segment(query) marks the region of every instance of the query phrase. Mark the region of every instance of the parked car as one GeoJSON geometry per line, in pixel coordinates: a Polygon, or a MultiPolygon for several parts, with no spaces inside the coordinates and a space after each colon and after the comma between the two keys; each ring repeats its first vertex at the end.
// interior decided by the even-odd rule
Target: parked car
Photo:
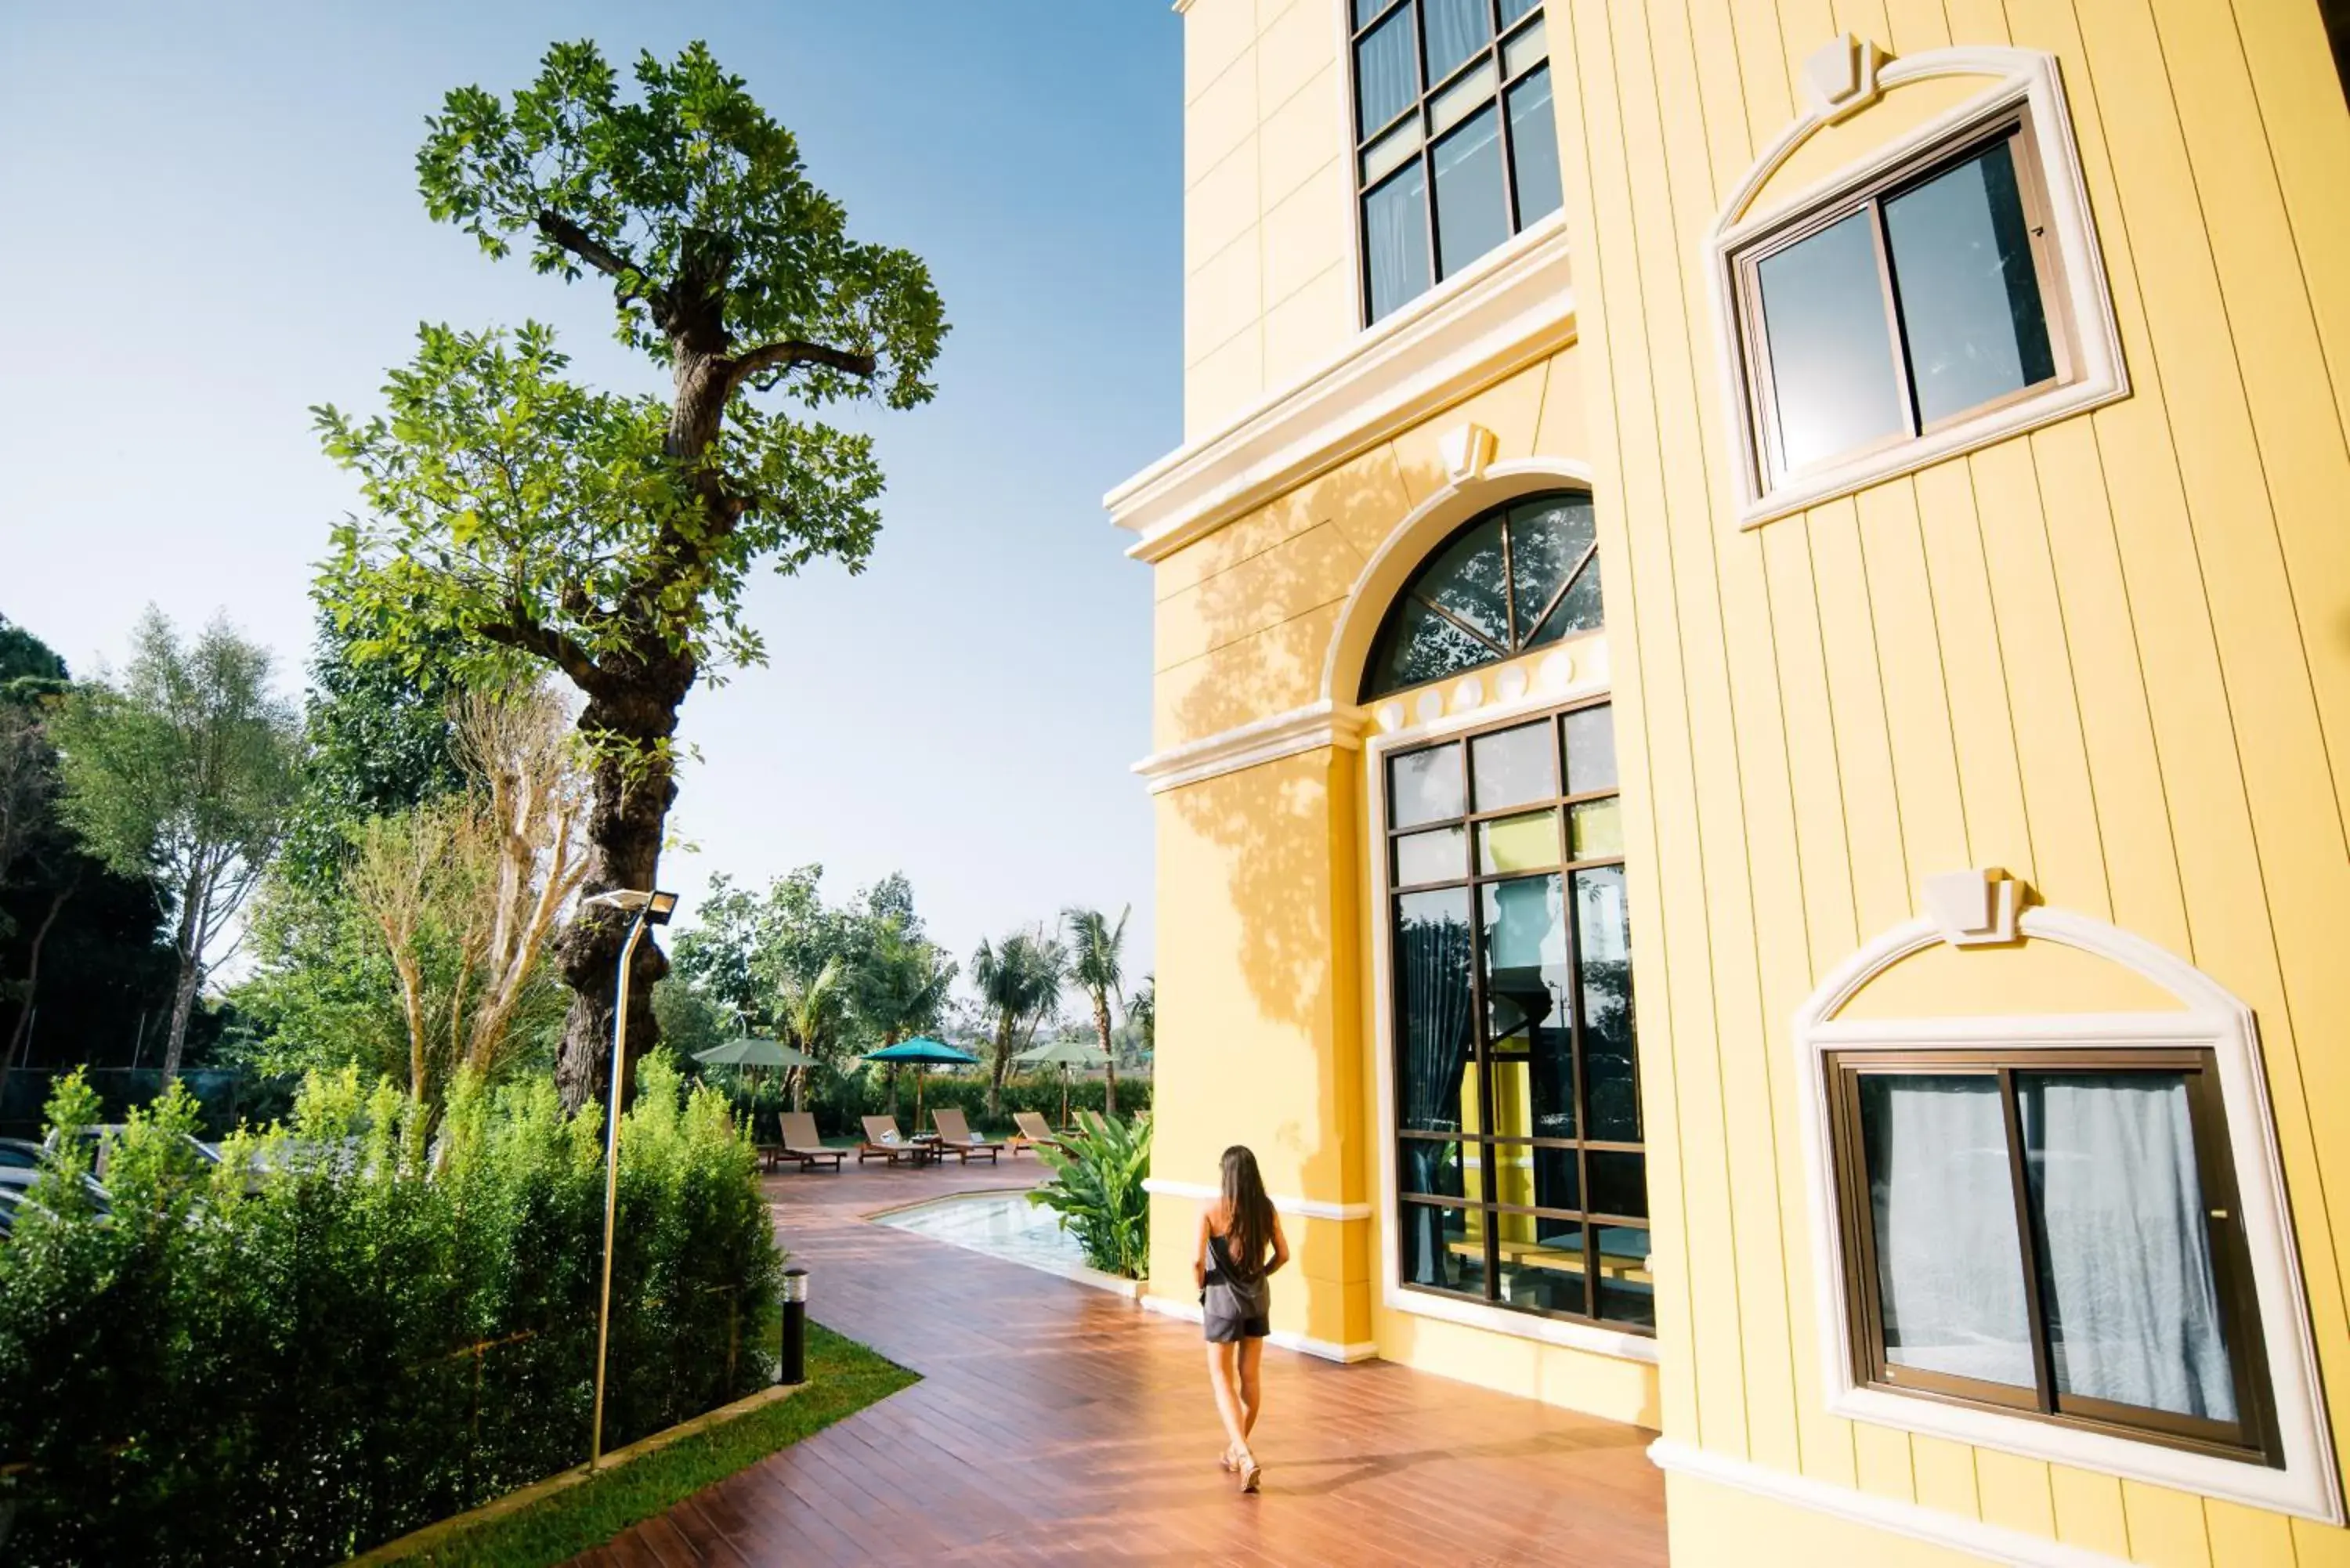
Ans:
{"type": "MultiPolygon", "coordinates": [[[[0,1236],[11,1233],[17,1216],[26,1210],[42,1210],[44,1207],[31,1196],[31,1189],[44,1173],[39,1169],[7,1165],[0,1168],[0,1236]]],[[[110,1213],[110,1199],[106,1189],[94,1179],[85,1174],[80,1179],[94,1212],[103,1217],[110,1213]]]]}
{"type": "Polygon", "coordinates": [[[46,1154],[44,1146],[31,1140],[14,1138],[0,1138],[0,1169],[38,1169],[42,1164],[46,1154]]]}
{"type": "MultiPolygon", "coordinates": [[[[107,1124],[82,1127],[74,1137],[90,1149],[94,1175],[102,1179],[105,1176],[109,1149],[115,1137],[126,1130],[123,1124],[107,1124]]],[[[217,1149],[182,1133],[182,1137],[204,1165],[217,1165],[220,1158],[217,1149]]],[[[61,1145],[61,1137],[58,1130],[52,1127],[40,1147],[53,1151],[61,1145]]]]}

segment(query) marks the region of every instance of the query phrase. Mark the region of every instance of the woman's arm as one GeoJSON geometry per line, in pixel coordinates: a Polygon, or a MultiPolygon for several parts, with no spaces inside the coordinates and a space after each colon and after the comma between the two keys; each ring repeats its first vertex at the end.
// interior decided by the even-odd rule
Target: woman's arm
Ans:
{"type": "Polygon", "coordinates": [[[1196,1238],[1194,1264],[1195,1288],[1203,1289],[1208,1270],[1211,1232],[1211,1222],[1207,1208],[1203,1205],[1201,1210],[1196,1238]]]}
{"type": "Polygon", "coordinates": [[[1273,1214],[1272,1237],[1273,1253],[1265,1271],[1267,1276],[1277,1272],[1289,1261],[1290,1253],[1277,1210],[1273,1214]]]}

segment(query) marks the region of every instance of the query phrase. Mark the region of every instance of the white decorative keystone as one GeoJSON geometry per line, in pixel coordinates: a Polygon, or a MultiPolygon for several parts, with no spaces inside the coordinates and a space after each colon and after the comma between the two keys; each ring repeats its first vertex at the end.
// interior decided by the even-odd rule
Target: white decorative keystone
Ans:
{"type": "Polygon", "coordinates": [[[1450,483],[1457,486],[1479,478],[1492,459],[1496,449],[1496,438],[1492,431],[1473,422],[1465,422],[1440,437],[1440,452],[1450,483]]]}
{"type": "Polygon", "coordinates": [[[1927,913],[1939,928],[1944,940],[1956,947],[2012,942],[2016,939],[2016,921],[2022,885],[1999,868],[1976,868],[1934,875],[1925,879],[1920,891],[1927,913]]]}
{"type": "Polygon", "coordinates": [[[1864,42],[1846,32],[1814,51],[1804,62],[1802,72],[1803,89],[1816,114],[1826,123],[1838,121],[1876,101],[1880,93],[1877,78],[1878,69],[1887,57],[1873,42],[1864,42]]]}

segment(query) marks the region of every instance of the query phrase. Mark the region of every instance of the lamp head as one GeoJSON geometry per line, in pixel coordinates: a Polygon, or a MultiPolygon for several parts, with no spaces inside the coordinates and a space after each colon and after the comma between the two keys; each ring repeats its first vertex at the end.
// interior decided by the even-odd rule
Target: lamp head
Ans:
{"type": "Polygon", "coordinates": [[[640,913],[646,923],[658,925],[669,923],[678,901],[678,895],[672,892],[635,889],[612,889],[582,899],[584,907],[605,908],[627,913],[640,913]]]}

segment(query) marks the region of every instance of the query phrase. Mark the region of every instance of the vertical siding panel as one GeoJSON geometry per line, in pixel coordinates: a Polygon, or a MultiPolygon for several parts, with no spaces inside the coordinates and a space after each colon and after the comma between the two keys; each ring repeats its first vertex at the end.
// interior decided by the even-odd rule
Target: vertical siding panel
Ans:
{"type": "Polygon", "coordinates": [[[2189,1494],[2126,1479],[2121,1484],[2134,1559],[2153,1568],[2239,1568],[2235,1563],[2216,1563],[2211,1555],[2201,1499],[2189,1494]]]}
{"type": "Polygon", "coordinates": [[[1801,524],[1810,534],[1818,616],[1825,649],[1862,940],[1909,918],[1913,878],[1906,860],[1867,586],[1856,507],[1849,499],[1826,504],[1804,515],[1801,524]]]}
{"type": "Polygon", "coordinates": [[[1912,879],[1969,864],[1966,823],[1960,798],[1950,711],[1914,490],[1905,478],[1863,492],[1857,499],[1883,700],[1905,850],[1912,879]]]}
{"type": "Polygon", "coordinates": [[[2204,1511],[2211,1561],[2216,1564],[2293,1564],[2295,1555],[2290,1521],[2284,1516],[2220,1501],[2205,1500],[2204,1511]]]}
{"type": "Polygon", "coordinates": [[[1969,1445],[1939,1438],[1915,1436],[1911,1440],[1918,1503],[1967,1519],[1979,1517],[1981,1510],[1972,1448],[1969,1445]]]}
{"type": "MultiPolygon", "coordinates": [[[[1621,746],[1628,835],[1637,853],[1627,858],[1636,962],[1641,975],[1642,1085],[1651,1146],[1651,1210],[1669,1243],[1659,1286],[1660,1377],[1666,1429],[1676,1436],[1744,1450],[1744,1429],[1734,1296],[1728,1289],[1708,1289],[1717,1243],[1723,1239],[1718,1131],[1691,1145],[1687,1129],[1704,1121],[1686,1102],[1692,1097],[1714,1106],[1713,1127],[1720,1127],[1718,1098],[1705,1083],[1684,1085],[1670,977],[1677,954],[1666,920],[1665,812],[1656,782],[1658,749],[1670,741],[1673,725],[1649,709],[1649,691],[1671,693],[1677,667],[1669,614],[1643,614],[1639,597],[1662,569],[1651,548],[1651,530],[1627,528],[1626,435],[1617,420],[1624,367],[1637,366],[1640,344],[1617,342],[1606,304],[1586,302],[1579,324],[1595,383],[1586,400],[1603,480],[1596,496],[1603,577],[1617,639],[1629,641],[1631,658],[1618,657],[1614,683],[1619,732],[1637,732],[1633,745],[1621,746]]],[[[1552,45],[1555,59],[1564,51],[1578,90],[1560,100],[1577,107],[1568,167],[1584,177],[1567,193],[1585,203],[1578,232],[1594,237],[1579,272],[1585,291],[1602,302],[1635,289],[1621,254],[1629,196],[1604,5],[1575,0],[1552,45]]],[[[1686,755],[1686,733],[1671,751],[1686,755]]],[[[1653,472],[1654,446],[1643,457],[1653,472]]]]}
{"type": "Polygon", "coordinates": [[[2129,1534],[2120,1482],[2114,1477],[2060,1467],[2050,1467],[2049,1483],[2059,1539],[2072,1545],[2125,1559],[2130,1555],[2129,1534]]]}
{"type": "Polygon", "coordinates": [[[2109,853],[2105,863],[2116,921],[2183,956],[2191,947],[2144,673],[2137,656],[2134,609],[2126,592],[2093,426],[2087,420],[2074,420],[2037,432],[2032,439],[2035,470],[2050,524],[2049,540],[2074,675],[2094,800],[2109,853]]]}
{"type": "MultiPolygon", "coordinates": [[[[1648,49],[1626,57],[1655,65],[1647,99],[1626,79],[1628,132],[1662,147],[1665,180],[1635,194],[1636,211],[1647,205],[1638,232],[1662,449],[1695,458],[1668,465],[1663,473],[1697,752],[1733,764],[1699,769],[1695,781],[1709,912],[1717,1054],[1726,1106],[1752,1108],[1727,1117],[1725,1142],[1730,1159],[1752,1458],[1789,1469],[1801,1469],[1795,1424],[1781,1187],[1768,1049],[1772,1033],[1762,1002],[1751,845],[1773,827],[1749,793],[1749,774],[1785,774],[1776,755],[1777,714],[1752,707],[1772,661],[1769,646],[1748,619],[1734,628],[1726,601],[1743,598],[1721,576],[1752,571],[1752,542],[1731,541],[1728,566],[1718,552],[1712,480],[1721,472],[1696,374],[1705,294],[1694,286],[1685,256],[1712,220],[1714,182],[1706,103],[1691,64],[1700,55],[1687,11],[1673,0],[1648,8],[1648,49]],[[1742,712],[1732,674],[1737,663],[1752,671],[1742,712]],[[1730,639],[1741,629],[1749,633],[1742,659],[1732,660],[1730,639]]],[[[1737,115],[1734,97],[1715,112],[1737,115]]]]}
{"type": "Polygon", "coordinates": [[[1971,487],[1963,465],[1945,464],[1919,472],[1915,483],[1942,670],[1945,680],[1960,790],[1967,832],[1965,865],[2023,867],[2033,859],[2008,690],[2012,675],[2003,659],[1971,487]]]}
{"type": "Polygon", "coordinates": [[[2049,1464],[1990,1449],[1973,1450],[1982,1520],[1996,1526],[2052,1538],[2057,1534],[2056,1511],[2049,1464]]]}

